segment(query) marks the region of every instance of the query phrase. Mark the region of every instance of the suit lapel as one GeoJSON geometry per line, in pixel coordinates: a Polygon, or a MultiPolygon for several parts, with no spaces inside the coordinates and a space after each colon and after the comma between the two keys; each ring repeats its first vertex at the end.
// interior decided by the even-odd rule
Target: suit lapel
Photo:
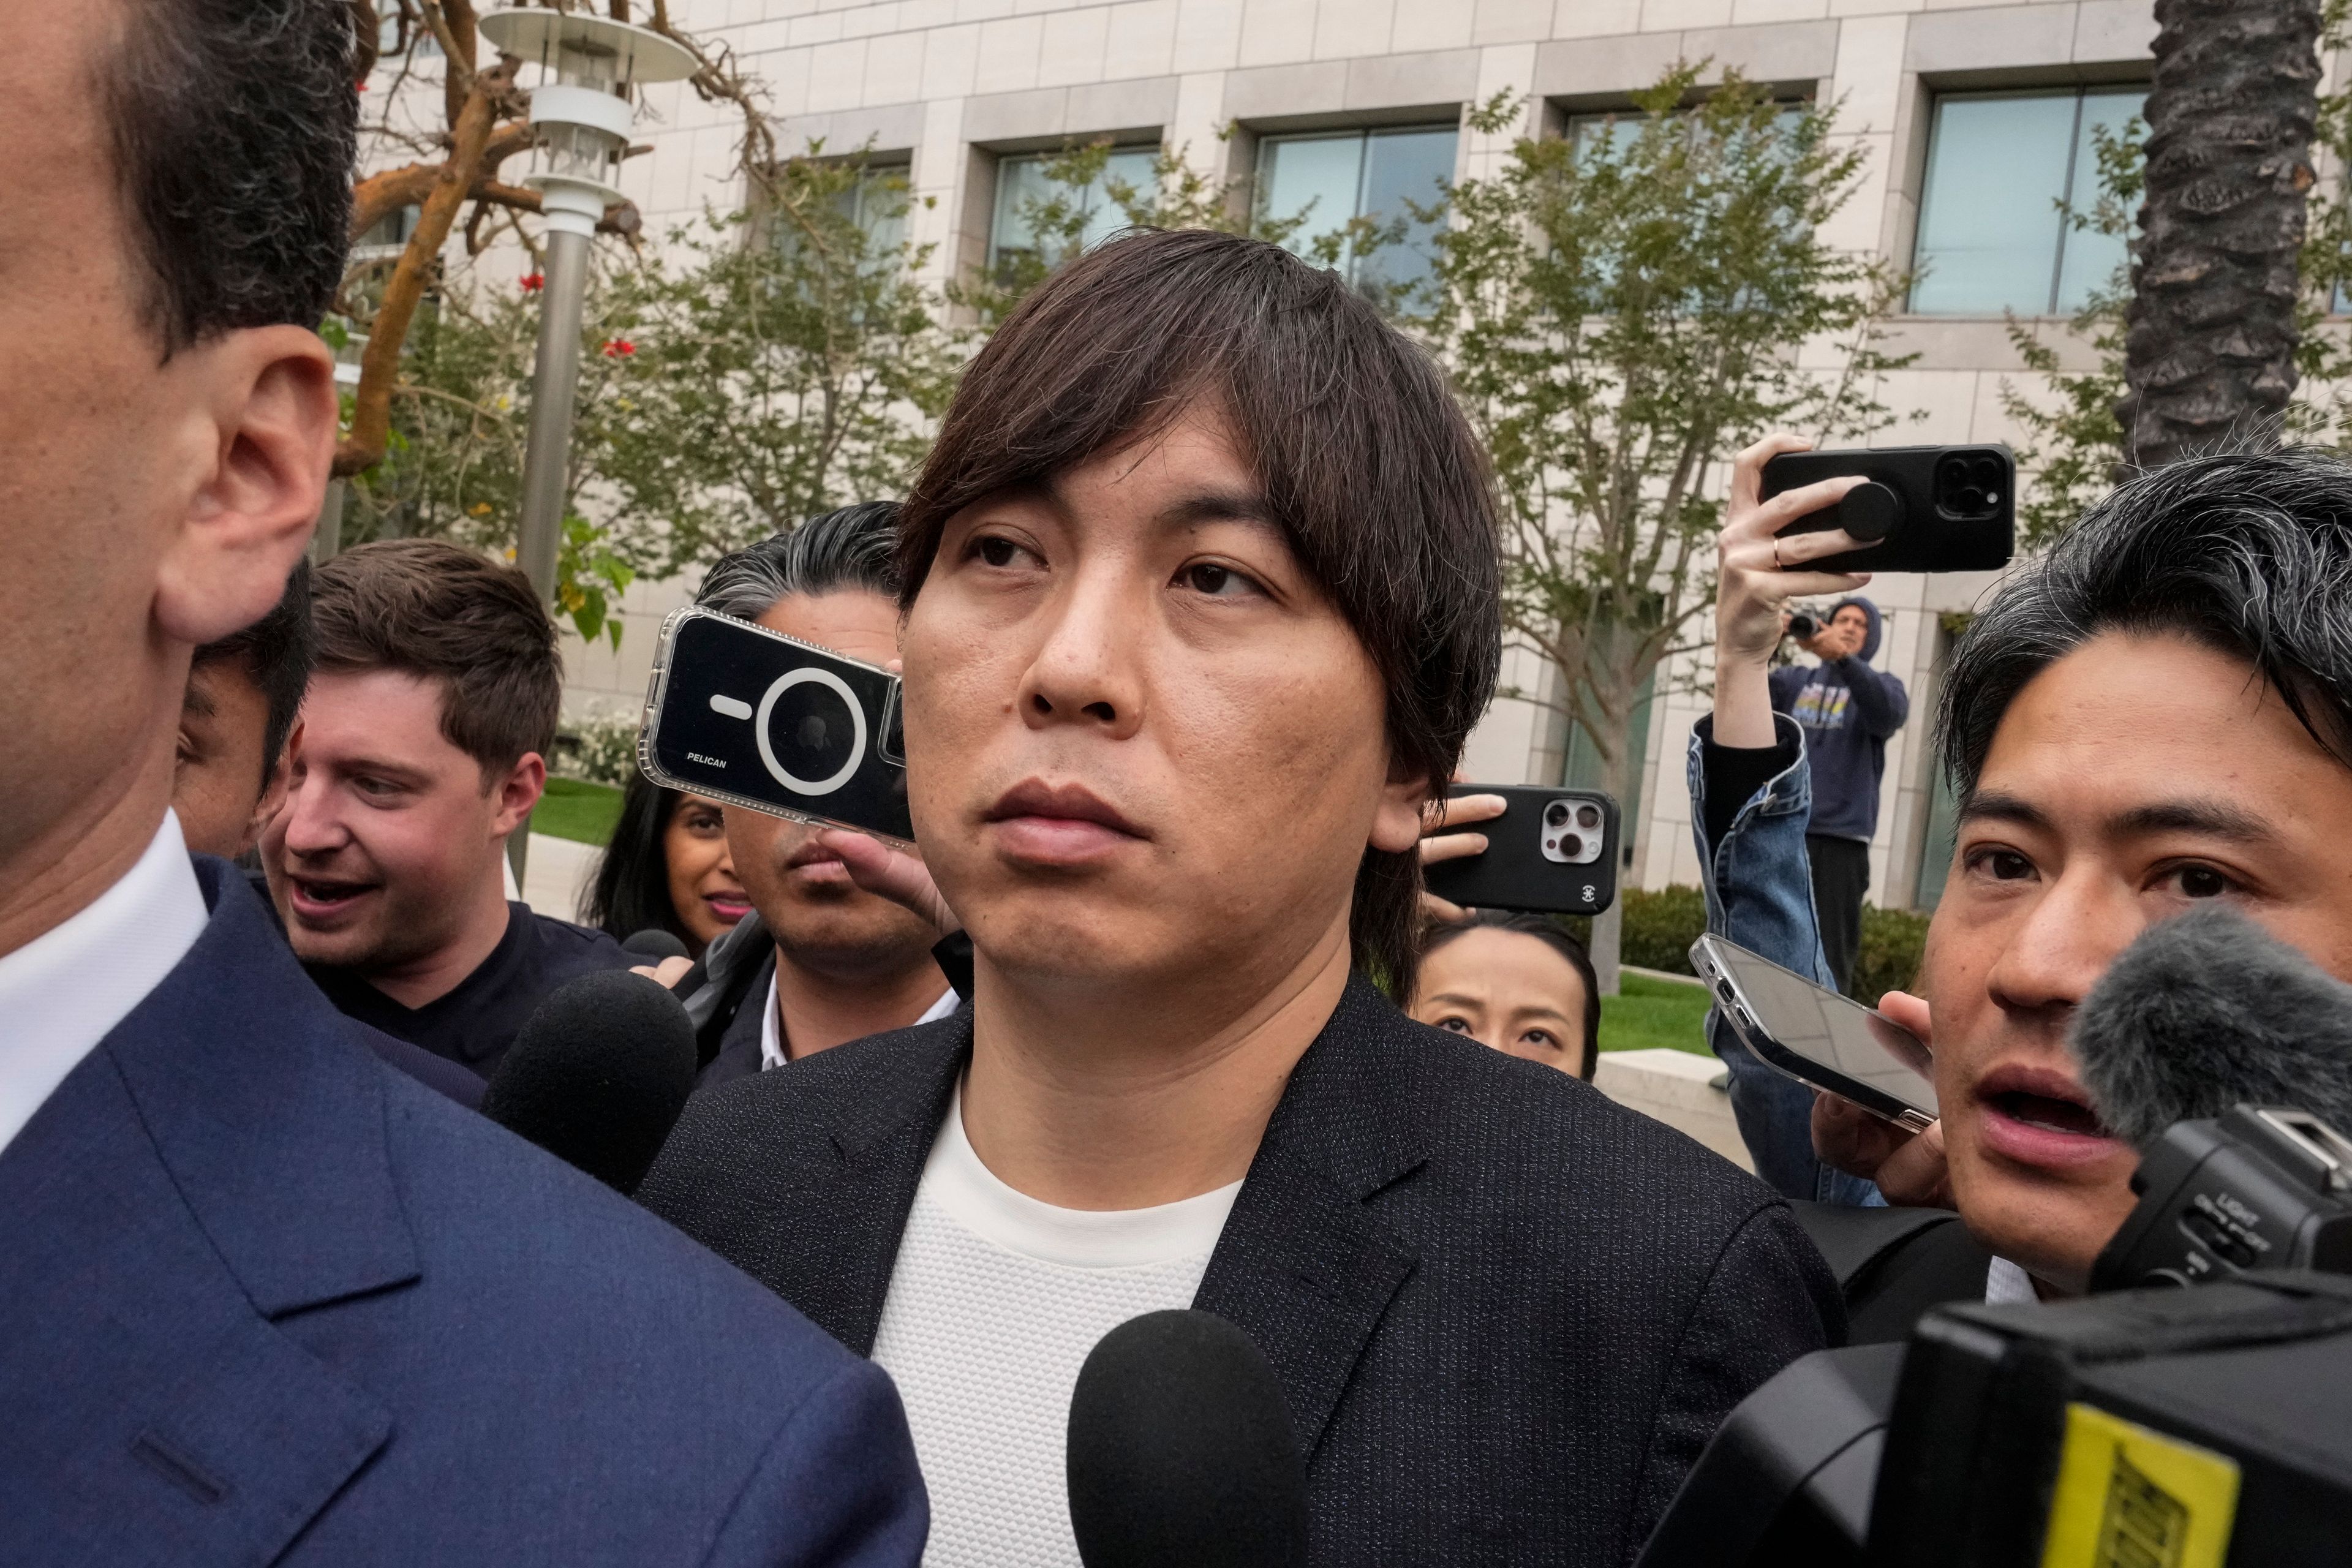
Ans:
{"type": "Polygon", "coordinates": [[[837,1106],[814,1168],[786,1202],[805,1210],[795,1221],[796,1233],[814,1240],[792,1265],[806,1271],[782,1292],[796,1306],[859,1355],[871,1354],[900,1243],[928,1156],[971,1051],[971,1024],[968,1009],[942,1022],[877,1040],[865,1049],[860,1071],[835,1086],[837,1106]]]}
{"type": "Polygon", "coordinates": [[[274,1326],[272,1317],[417,1278],[416,1255],[391,1181],[381,1070],[304,979],[243,884],[226,886],[215,862],[203,868],[214,917],[191,955],[75,1070],[0,1158],[0,1253],[10,1258],[10,1289],[0,1296],[0,1500],[10,1539],[34,1560],[229,1563],[275,1560],[393,1434],[393,1412],[274,1326]]]}
{"type": "Polygon", "coordinates": [[[1418,1171],[1423,1160],[1405,1088],[1413,1075],[1410,1052],[1396,1051],[1394,1010],[1368,983],[1355,978],[1329,1022],[1295,1069],[1209,1264],[1194,1304],[1241,1327],[1267,1356],[1282,1383],[1305,1455],[1311,1457],[1372,1333],[1418,1260],[1413,1247],[1381,1219],[1368,1200],[1418,1171]]]}

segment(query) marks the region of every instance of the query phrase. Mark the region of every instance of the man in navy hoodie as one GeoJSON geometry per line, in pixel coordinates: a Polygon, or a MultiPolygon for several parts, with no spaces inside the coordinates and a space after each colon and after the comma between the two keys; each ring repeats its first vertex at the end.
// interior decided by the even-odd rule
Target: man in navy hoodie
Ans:
{"type": "Polygon", "coordinates": [[[1830,966],[1841,988],[1849,985],[1859,948],[1861,907],[1869,885],[1869,845],[1875,830],[1886,740],[1902,727],[1908,716],[1908,696],[1901,680],[1869,667],[1881,644],[1882,617],[1871,600],[1855,595],[1838,602],[1819,631],[1798,645],[1821,661],[1816,667],[1789,666],[1772,671],[1769,679],[1773,710],[1791,716],[1803,731],[1812,782],[1811,813],[1806,837],[1819,928],[1830,966]]]}

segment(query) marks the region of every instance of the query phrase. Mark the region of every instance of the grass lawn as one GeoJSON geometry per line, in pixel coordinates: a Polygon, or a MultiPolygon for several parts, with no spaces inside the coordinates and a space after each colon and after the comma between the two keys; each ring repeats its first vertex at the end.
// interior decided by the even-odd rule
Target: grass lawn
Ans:
{"type": "Polygon", "coordinates": [[[530,823],[532,832],[598,846],[607,844],[622,810],[623,794],[617,787],[562,777],[549,777],[542,797],[530,823]]]}
{"type": "Polygon", "coordinates": [[[1621,977],[1621,995],[1603,998],[1599,1044],[1603,1051],[1664,1047],[1703,1055],[1711,1055],[1704,1036],[1704,1019],[1709,1004],[1708,992],[1696,981],[1685,984],[1625,972],[1621,977]]]}

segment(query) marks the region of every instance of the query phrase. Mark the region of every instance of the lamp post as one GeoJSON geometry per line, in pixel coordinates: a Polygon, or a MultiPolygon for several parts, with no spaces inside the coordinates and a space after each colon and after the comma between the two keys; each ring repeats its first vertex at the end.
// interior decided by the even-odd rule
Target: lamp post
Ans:
{"type": "Polygon", "coordinates": [[[539,64],[544,75],[531,94],[530,119],[539,134],[523,184],[541,192],[546,226],[546,258],[518,539],[518,561],[544,601],[553,598],[564,506],[569,447],[575,401],[581,328],[591,238],[607,206],[624,198],[615,183],[635,117],[630,95],[638,84],[684,79],[696,68],[693,56],[672,40],[647,29],[589,15],[517,6],[482,16],[478,31],[502,52],[539,64]]]}
{"type": "MultiPolygon", "coordinates": [[[[608,205],[624,199],[615,181],[634,122],[632,91],[640,83],[680,79],[691,74],[695,59],[683,47],[650,30],[590,15],[516,6],[480,16],[478,31],[503,53],[539,64],[542,76],[531,97],[530,118],[538,134],[522,183],[541,192],[546,228],[544,278],[519,526],[517,559],[543,603],[555,595],[591,237],[608,205]]],[[[509,837],[509,861],[520,894],[526,868],[529,822],[509,837]]]]}

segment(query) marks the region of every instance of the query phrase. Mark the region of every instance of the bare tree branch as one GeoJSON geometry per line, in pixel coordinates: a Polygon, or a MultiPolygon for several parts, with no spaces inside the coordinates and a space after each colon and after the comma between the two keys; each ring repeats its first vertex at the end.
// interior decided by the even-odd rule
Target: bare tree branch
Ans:
{"type": "Polygon", "coordinates": [[[491,72],[474,75],[473,89],[453,127],[455,146],[422,205],[418,224],[395,264],[364,352],[351,431],[337,448],[334,474],[344,477],[368,468],[382,461],[389,432],[390,395],[398,379],[399,358],[412,319],[461,205],[467,199],[492,130],[496,101],[512,86],[514,65],[510,60],[491,72]]]}

